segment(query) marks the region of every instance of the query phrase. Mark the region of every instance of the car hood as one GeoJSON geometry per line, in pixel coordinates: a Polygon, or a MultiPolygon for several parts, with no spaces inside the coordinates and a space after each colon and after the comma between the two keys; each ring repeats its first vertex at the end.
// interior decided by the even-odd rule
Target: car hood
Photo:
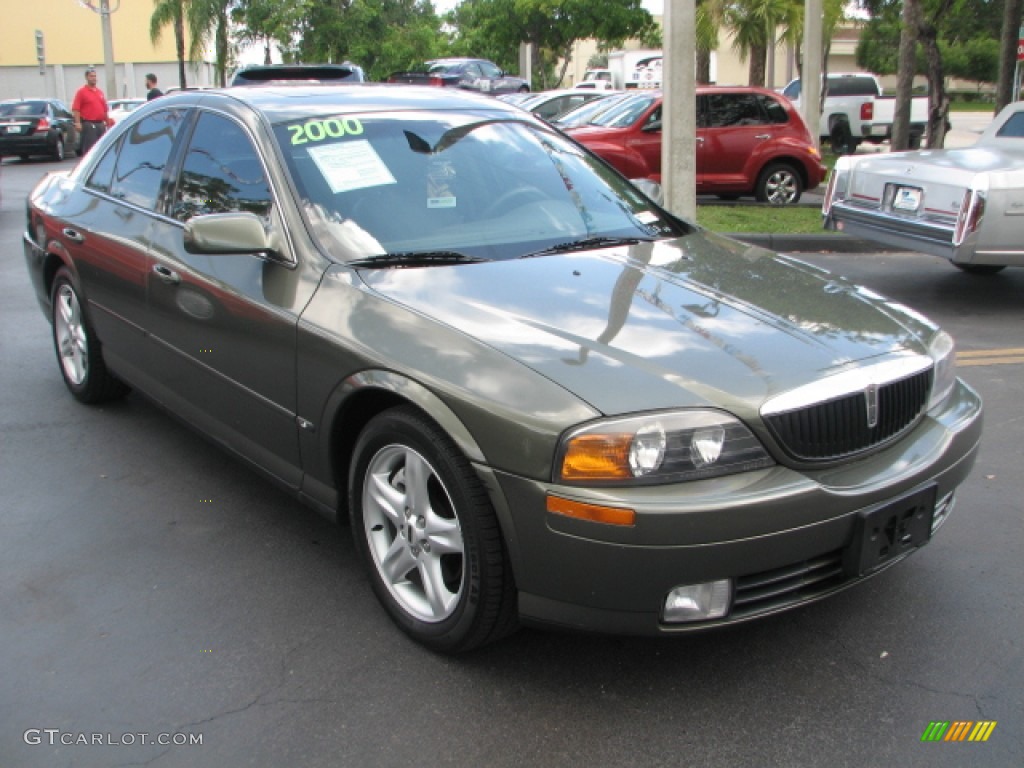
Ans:
{"type": "Polygon", "coordinates": [[[498,350],[567,389],[605,415],[684,406],[713,405],[751,416],[766,398],[882,355],[925,351],[925,342],[936,329],[925,318],[815,267],[709,233],[699,232],[677,240],[500,262],[417,269],[361,270],[369,289],[498,350]]]}

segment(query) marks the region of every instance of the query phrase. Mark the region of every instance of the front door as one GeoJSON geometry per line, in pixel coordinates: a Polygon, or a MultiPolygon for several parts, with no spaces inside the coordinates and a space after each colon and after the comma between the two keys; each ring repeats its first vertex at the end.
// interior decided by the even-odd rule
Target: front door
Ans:
{"type": "Polygon", "coordinates": [[[272,258],[256,254],[230,255],[191,254],[184,249],[183,224],[196,215],[245,211],[261,216],[267,229],[283,230],[261,156],[247,131],[238,121],[221,114],[201,112],[182,160],[182,168],[169,209],[169,217],[154,238],[153,265],[148,275],[149,324],[155,372],[167,397],[174,400],[175,407],[223,443],[295,488],[301,479],[296,420],[296,327],[298,314],[308,299],[309,284],[302,282],[289,251],[272,258]]]}

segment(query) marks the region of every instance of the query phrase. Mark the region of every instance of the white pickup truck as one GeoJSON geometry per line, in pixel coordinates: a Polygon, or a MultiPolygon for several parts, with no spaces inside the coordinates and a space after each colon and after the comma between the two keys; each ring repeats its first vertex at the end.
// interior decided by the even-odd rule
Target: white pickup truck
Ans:
{"type": "MultiPolygon", "coordinates": [[[[885,97],[876,76],[866,73],[832,73],[827,76],[825,97],[820,124],[821,139],[828,140],[835,154],[852,154],[861,142],[881,143],[891,137],[895,101],[894,97],[885,97]]],[[[910,134],[911,148],[919,147],[927,122],[927,96],[913,99],[910,134]]],[[[801,80],[795,79],[784,88],[783,92],[799,109],[801,94],[801,80]]]]}

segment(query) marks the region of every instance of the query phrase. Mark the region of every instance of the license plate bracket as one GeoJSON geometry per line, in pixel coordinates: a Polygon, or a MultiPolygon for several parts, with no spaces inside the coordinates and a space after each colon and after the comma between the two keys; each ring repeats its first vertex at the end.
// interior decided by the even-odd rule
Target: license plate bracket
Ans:
{"type": "Polygon", "coordinates": [[[935,486],[930,486],[893,502],[858,513],[851,544],[844,550],[843,560],[844,569],[848,576],[859,576],[867,574],[925,544],[930,540],[932,523],[937,493],[935,486]]]}
{"type": "Polygon", "coordinates": [[[911,213],[919,211],[923,193],[921,188],[897,185],[894,190],[892,201],[892,208],[894,211],[909,212],[911,213]]]}

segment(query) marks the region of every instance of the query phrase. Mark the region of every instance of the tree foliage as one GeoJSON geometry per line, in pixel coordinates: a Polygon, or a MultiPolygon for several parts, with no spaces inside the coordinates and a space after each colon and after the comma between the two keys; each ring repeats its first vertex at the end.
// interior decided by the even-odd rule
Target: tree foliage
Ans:
{"type": "Polygon", "coordinates": [[[294,26],[296,42],[283,48],[289,61],[311,63],[351,61],[363,67],[371,80],[384,80],[391,72],[407,69],[444,53],[444,39],[440,29],[440,20],[428,0],[305,0],[305,12],[302,19],[294,26]]]}
{"type": "Polygon", "coordinates": [[[532,44],[534,77],[539,88],[554,87],[563,77],[576,41],[593,38],[615,48],[628,38],[639,38],[647,45],[660,46],[660,33],[651,15],[641,7],[641,0],[464,0],[446,19],[453,30],[450,46],[453,54],[478,56],[491,59],[505,69],[516,69],[520,43],[532,44]],[[555,66],[560,59],[563,63],[562,71],[556,73],[555,66]]]}

